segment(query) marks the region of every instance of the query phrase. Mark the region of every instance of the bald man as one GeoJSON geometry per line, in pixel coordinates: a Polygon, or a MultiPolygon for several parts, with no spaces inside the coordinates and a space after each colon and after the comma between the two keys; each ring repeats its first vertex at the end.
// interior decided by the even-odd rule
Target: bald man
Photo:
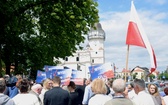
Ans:
{"type": "Polygon", "coordinates": [[[31,87],[31,91],[28,93],[36,95],[39,101],[39,105],[43,105],[41,99],[40,100],[39,96],[41,93],[42,88],[41,84],[36,84],[31,87]]]}
{"type": "Polygon", "coordinates": [[[105,103],[104,105],[135,105],[135,103],[133,103],[130,99],[126,98],[125,93],[124,93],[126,88],[126,84],[124,80],[120,78],[120,79],[113,80],[115,81],[113,82],[112,87],[114,92],[114,96],[113,99],[110,100],[105,103]]]}

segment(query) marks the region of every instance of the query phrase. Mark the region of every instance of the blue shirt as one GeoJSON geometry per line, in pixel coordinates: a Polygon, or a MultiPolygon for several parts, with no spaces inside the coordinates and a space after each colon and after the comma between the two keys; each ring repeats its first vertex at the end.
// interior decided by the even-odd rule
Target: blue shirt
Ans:
{"type": "Polygon", "coordinates": [[[88,102],[90,98],[93,94],[92,90],[91,89],[91,85],[90,84],[86,86],[85,89],[84,95],[82,103],[84,105],[88,105],[88,102]]]}
{"type": "Polygon", "coordinates": [[[18,88],[15,86],[11,87],[8,87],[9,93],[9,97],[12,98],[18,94],[19,92],[18,88]]]}

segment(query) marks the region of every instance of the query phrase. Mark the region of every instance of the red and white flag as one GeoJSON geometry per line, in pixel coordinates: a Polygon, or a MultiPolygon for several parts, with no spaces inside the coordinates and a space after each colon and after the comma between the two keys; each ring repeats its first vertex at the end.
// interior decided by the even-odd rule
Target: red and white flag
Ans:
{"type": "Polygon", "coordinates": [[[154,70],[155,72],[156,67],[157,67],[155,54],[153,49],[149,42],[149,41],[143,28],[140,20],[138,16],[137,12],[133,3],[133,2],[132,0],[131,7],[131,12],[130,19],[128,27],[127,35],[126,40],[126,44],[129,45],[133,45],[143,47],[147,49],[149,54],[150,54],[151,70],[151,74],[154,70]]]}

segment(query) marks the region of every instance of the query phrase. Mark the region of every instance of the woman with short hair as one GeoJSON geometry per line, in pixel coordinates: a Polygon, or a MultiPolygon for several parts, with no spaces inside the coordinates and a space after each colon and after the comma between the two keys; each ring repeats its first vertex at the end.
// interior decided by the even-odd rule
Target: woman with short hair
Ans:
{"type": "Polygon", "coordinates": [[[110,96],[106,95],[107,92],[107,88],[105,82],[101,79],[97,78],[96,80],[95,78],[91,84],[91,88],[94,94],[89,100],[89,104],[87,105],[104,105],[105,103],[106,102],[111,99],[112,99],[110,96]]]}
{"type": "Polygon", "coordinates": [[[51,79],[47,78],[43,81],[42,87],[43,85],[42,91],[41,89],[41,94],[39,96],[42,102],[43,105],[44,95],[45,93],[52,88],[53,82],[51,79]]]}
{"type": "Polygon", "coordinates": [[[40,104],[37,97],[34,95],[33,94],[29,94],[29,87],[30,85],[28,80],[26,79],[22,79],[19,84],[19,87],[20,93],[15,96],[12,98],[14,101],[16,105],[40,105],[40,104]]]}

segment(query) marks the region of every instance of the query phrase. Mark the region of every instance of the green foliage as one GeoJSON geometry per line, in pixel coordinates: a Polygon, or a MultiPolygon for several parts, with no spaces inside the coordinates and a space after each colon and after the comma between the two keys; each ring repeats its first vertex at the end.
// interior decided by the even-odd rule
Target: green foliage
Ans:
{"type": "Polygon", "coordinates": [[[132,74],[133,79],[135,79],[138,73],[133,73],[135,74],[132,74]]]}
{"type": "Polygon", "coordinates": [[[6,66],[7,74],[11,73],[10,72],[10,64],[13,63],[15,64],[15,72],[22,74],[27,68],[31,68],[32,73],[37,71],[35,70],[41,69],[45,65],[57,65],[53,61],[53,57],[59,58],[63,58],[70,55],[77,50],[76,45],[80,46],[80,43],[84,41],[84,36],[89,30],[90,26],[93,26],[94,23],[98,22],[98,16],[97,3],[91,0],[48,0],[17,0],[19,1],[11,0],[1,0],[0,3],[1,7],[0,8],[0,42],[1,48],[0,53],[0,57],[4,62],[6,66]]]}
{"type": "Polygon", "coordinates": [[[168,80],[168,74],[166,70],[165,71],[159,74],[158,78],[161,80],[168,80]],[[163,78],[164,75],[165,78],[163,78]]]}
{"type": "Polygon", "coordinates": [[[148,76],[153,79],[154,77],[155,79],[155,75],[151,74],[148,76]]]}

